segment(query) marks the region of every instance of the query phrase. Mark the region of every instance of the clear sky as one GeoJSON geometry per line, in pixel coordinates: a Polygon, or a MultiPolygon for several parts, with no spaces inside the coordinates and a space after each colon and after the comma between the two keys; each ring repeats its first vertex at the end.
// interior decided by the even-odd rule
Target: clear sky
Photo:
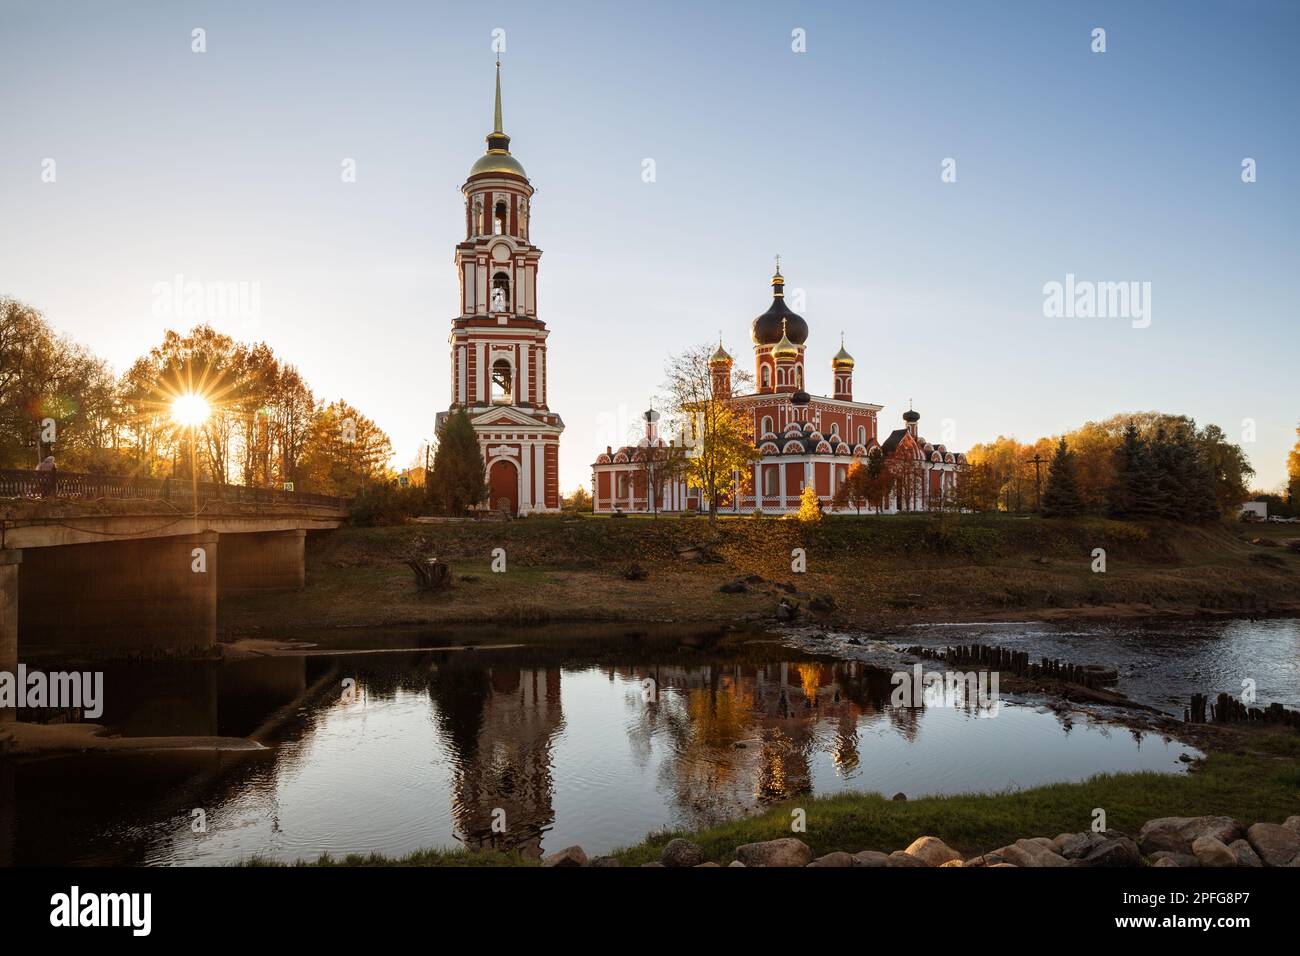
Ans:
{"type": "Polygon", "coordinates": [[[155,285],[173,280],[257,284],[257,317],[212,316],[219,330],[267,341],[327,399],[343,396],[386,429],[404,466],[449,400],[446,338],[458,296],[452,249],[463,233],[461,185],[491,126],[494,27],[504,29],[504,125],[536,188],[532,237],[543,250],[538,309],[550,328],[550,403],[566,420],[560,479],[566,492],[586,481],[596,451],[617,440],[661,384],[668,355],[717,336],[749,365],[749,321],[768,306],[773,255],[780,252],[789,287],[804,290],[810,391],[826,394],[841,330],[856,360],[855,397],[883,405],[882,430],[894,426],[911,398],[931,436],[950,418],[955,448],[1010,433],[1027,440],[1126,410],[1160,409],[1218,423],[1249,452],[1261,487],[1279,484],[1300,413],[1298,306],[1300,3],[512,3],[0,2],[0,291],[26,301],[120,369],[188,319],[157,314],[155,285]],[[1043,285],[1078,280],[1151,282],[1150,327],[1122,318],[1045,318],[1043,285]],[[191,53],[193,28],[206,30],[207,53],[191,53]],[[1241,182],[1245,157],[1257,160],[1257,182],[1241,182]],[[940,181],[944,159],[956,160],[957,182],[940,181]],[[1091,51],[1095,27],[1106,29],[1106,53],[1091,51]],[[343,160],[356,160],[356,183],[342,182],[343,160]],[[806,53],[791,50],[795,29],[806,31],[806,53]],[[55,159],[55,182],[42,182],[45,159],[55,159]],[[655,160],[655,182],[641,178],[645,158],[655,160]]]}

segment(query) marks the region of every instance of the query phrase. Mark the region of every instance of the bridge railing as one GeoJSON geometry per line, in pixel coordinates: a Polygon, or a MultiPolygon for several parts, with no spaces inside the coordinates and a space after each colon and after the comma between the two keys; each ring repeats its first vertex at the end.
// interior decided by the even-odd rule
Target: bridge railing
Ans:
{"type": "MultiPolygon", "coordinates": [[[[11,498],[29,499],[52,498],[83,500],[110,499],[141,499],[190,501],[192,488],[189,480],[182,478],[155,478],[4,469],[0,469],[0,499],[11,498]]],[[[264,503],[303,504],[343,509],[348,499],[326,495],[201,481],[196,485],[200,502],[219,501],[238,503],[264,503]]]]}

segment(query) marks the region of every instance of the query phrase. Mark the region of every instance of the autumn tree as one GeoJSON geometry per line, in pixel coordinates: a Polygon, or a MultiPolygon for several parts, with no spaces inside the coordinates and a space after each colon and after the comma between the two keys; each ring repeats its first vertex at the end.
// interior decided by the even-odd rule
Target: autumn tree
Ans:
{"type": "Polygon", "coordinates": [[[391,443],[387,435],[371,420],[344,401],[338,400],[317,410],[307,430],[301,464],[302,490],[335,495],[353,495],[367,483],[387,478],[387,464],[392,455],[391,443]]]}
{"type": "Polygon", "coordinates": [[[1287,489],[1288,497],[1293,508],[1300,503],[1300,424],[1296,428],[1297,440],[1295,445],[1288,456],[1287,462],[1288,480],[1287,489]]]}
{"type": "Polygon", "coordinates": [[[797,515],[798,520],[805,523],[815,523],[820,521],[823,516],[821,503],[813,484],[809,483],[804,486],[800,498],[800,505],[797,515]]]}
{"type": "Polygon", "coordinates": [[[702,492],[708,503],[710,523],[716,521],[719,502],[731,494],[737,474],[747,471],[758,456],[753,443],[752,424],[730,404],[729,395],[740,391],[749,380],[749,376],[733,367],[727,394],[715,394],[713,373],[709,360],[714,348],[708,344],[692,348],[671,359],[667,367],[668,381],[667,386],[674,418],[680,426],[686,445],[684,472],[688,481],[702,492]]]}

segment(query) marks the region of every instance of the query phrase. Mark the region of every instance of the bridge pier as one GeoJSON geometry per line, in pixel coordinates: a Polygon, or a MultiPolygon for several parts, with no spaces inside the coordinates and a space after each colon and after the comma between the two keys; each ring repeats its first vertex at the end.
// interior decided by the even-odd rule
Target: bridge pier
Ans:
{"type": "MultiPolygon", "coordinates": [[[[19,569],[22,558],[22,550],[0,550],[0,672],[16,673],[17,663],[19,581],[19,569]]],[[[11,708],[0,708],[0,723],[16,720],[16,711],[11,708]]],[[[0,834],[0,843],[4,837],[0,834]]]]}
{"type": "Polygon", "coordinates": [[[305,529],[279,531],[221,535],[221,564],[217,582],[219,596],[242,595],[300,589],[305,586],[305,529]]]}
{"type": "Polygon", "coordinates": [[[17,629],[25,647],[48,651],[83,651],[118,654],[169,652],[183,654],[208,652],[216,643],[218,576],[218,533],[206,530],[197,534],[26,549],[17,588],[21,613],[17,629]]]}

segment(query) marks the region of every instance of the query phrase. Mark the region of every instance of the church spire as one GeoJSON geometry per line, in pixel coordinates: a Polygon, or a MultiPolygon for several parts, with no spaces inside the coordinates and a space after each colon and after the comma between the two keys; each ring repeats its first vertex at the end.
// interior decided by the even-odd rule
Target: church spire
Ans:
{"type": "Polygon", "coordinates": [[[497,134],[503,133],[500,69],[501,64],[499,54],[496,61],[495,111],[494,109],[494,127],[493,132],[497,134]]]}

